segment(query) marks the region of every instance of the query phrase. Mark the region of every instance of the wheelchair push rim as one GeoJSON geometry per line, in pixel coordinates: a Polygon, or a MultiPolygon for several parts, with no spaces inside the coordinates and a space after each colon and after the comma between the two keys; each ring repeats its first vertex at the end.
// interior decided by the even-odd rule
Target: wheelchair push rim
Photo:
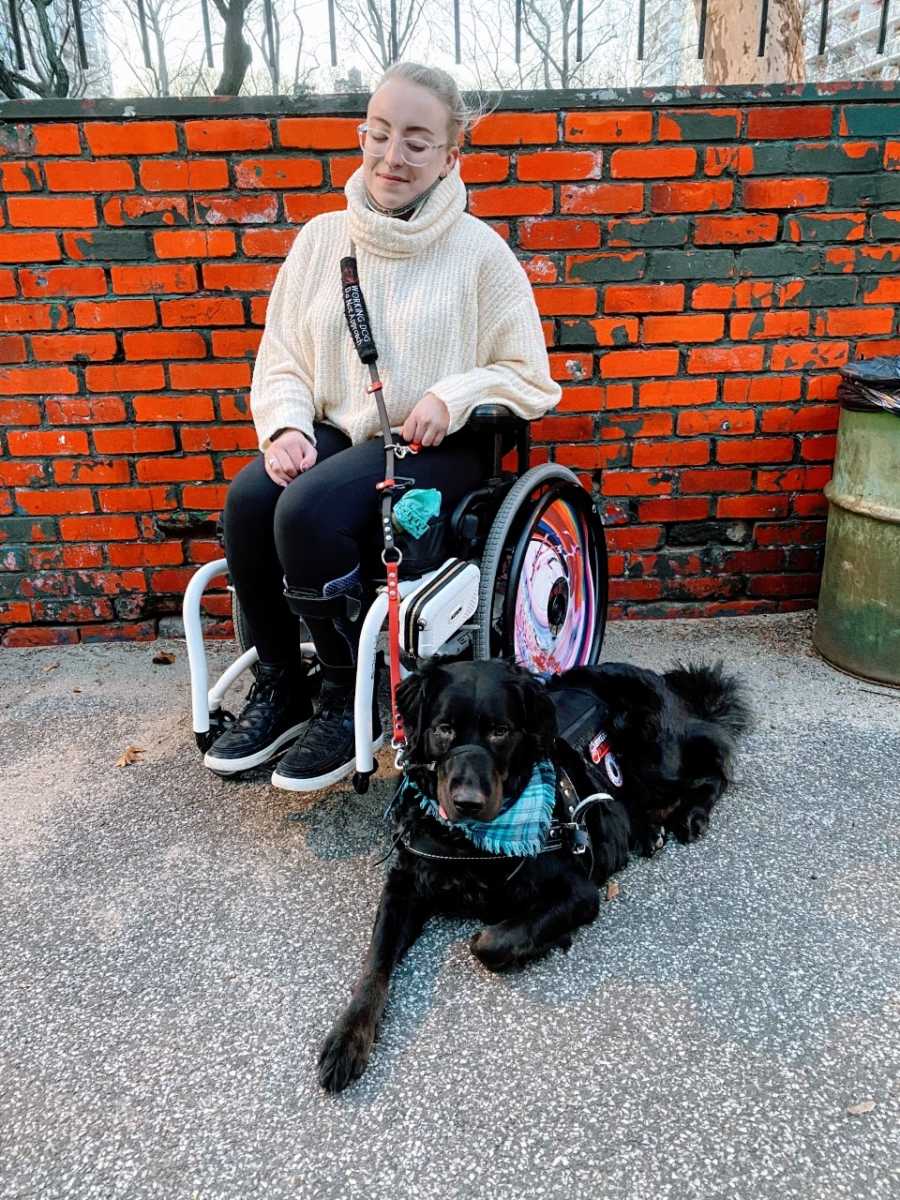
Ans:
{"type": "Polygon", "coordinates": [[[521,523],[509,565],[503,602],[502,651],[533,671],[555,673],[598,661],[602,641],[606,603],[606,556],[602,525],[585,490],[562,481],[551,486],[521,523]]]}

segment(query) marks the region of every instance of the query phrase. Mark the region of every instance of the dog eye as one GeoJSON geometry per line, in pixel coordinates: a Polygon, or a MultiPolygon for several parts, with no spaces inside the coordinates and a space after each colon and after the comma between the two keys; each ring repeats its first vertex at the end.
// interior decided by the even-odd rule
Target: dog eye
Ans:
{"type": "Polygon", "coordinates": [[[508,726],[498,725],[491,730],[489,735],[491,738],[500,740],[507,737],[510,733],[510,729],[508,726]]]}
{"type": "Polygon", "coordinates": [[[452,726],[446,722],[442,722],[432,726],[432,732],[441,737],[452,737],[454,732],[452,726]]]}

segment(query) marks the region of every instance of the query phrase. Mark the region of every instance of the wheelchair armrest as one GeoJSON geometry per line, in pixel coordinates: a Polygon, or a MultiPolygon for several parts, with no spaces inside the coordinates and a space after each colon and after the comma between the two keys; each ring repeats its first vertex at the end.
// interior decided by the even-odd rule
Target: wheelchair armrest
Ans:
{"type": "Polygon", "coordinates": [[[524,427],[528,426],[529,422],[517,415],[504,405],[497,403],[485,403],[474,408],[468,418],[465,426],[477,431],[517,432],[524,427]]]}

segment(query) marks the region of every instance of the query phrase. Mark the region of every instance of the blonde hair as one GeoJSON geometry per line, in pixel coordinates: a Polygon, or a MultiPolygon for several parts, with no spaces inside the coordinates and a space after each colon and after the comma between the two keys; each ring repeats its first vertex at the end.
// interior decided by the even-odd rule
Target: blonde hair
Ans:
{"type": "Polygon", "coordinates": [[[411,62],[398,62],[387,68],[376,85],[376,90],[391,80],[399,78],[426,88],[443,103],[448,112],[448,144],[453,145],[462,142],[466,133],[472,126],[488,109],[484,104],[469,105],[461,94],[454,78],[442,69],[411,62]]]}

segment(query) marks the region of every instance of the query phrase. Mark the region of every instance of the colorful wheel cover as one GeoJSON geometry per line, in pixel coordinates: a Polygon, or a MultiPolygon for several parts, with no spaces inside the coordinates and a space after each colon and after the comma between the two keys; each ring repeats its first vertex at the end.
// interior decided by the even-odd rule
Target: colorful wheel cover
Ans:
{"type": "Polygon", "coordinates": [[[513,650],[516,661],[534,671],[558,673],[590,661],[597,620],[597,600],[592,570],[591,533],[585,513],[564,497],[557,497],[539,516],[528,532],[528,541],[516,583],[513,623],[513,650]]]}

